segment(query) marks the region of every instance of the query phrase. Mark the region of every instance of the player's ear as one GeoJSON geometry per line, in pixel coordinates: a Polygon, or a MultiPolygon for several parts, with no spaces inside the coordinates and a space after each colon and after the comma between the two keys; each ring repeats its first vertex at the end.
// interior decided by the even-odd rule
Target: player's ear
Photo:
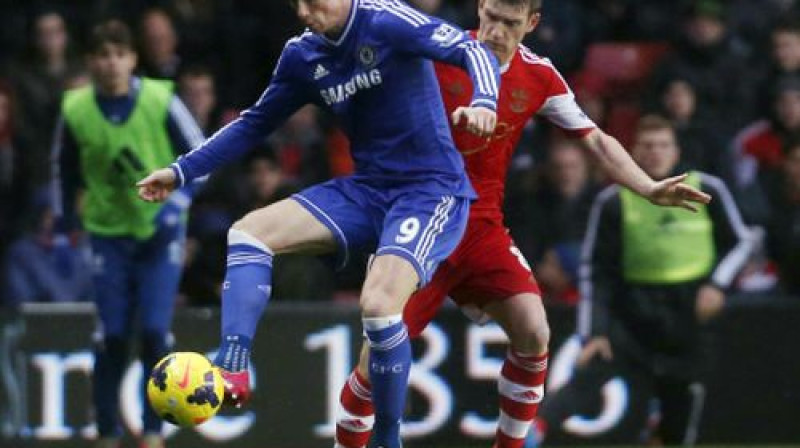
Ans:
{"type": "Polygon", "coordinates": [[[537,27],[540,22],[541,18],[541,12],[537,11],[530,14],[528,21],[526,33],[530,33],[531,32],[537,27]]]}

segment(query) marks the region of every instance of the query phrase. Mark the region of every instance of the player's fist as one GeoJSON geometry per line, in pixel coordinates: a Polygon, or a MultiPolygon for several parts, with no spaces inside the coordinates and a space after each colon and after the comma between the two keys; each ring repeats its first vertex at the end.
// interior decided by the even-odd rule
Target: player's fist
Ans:
{"type": "Polygon", "coordinates": [[[462,107],[457,108],[452,114],[453,125],[457,126],[462,125],[470,132],[483,137],[489,137],[494,131],[497,119],[495,111],[485,107],[462,107]]]}
{"type": "Polygon", "coordinates": [[[139,197],[144,200],[150,202],[163,202],[176,187],[176,179],[174,171],[170,168],[163,168],[153,172],[137,183],[139,197]]]}

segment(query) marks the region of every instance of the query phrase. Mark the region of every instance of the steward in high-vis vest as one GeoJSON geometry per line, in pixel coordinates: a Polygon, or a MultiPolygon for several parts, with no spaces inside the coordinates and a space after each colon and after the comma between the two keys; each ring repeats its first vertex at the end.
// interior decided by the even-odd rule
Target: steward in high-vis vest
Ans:
{"type": "MultiPolygon", "coordinates": [[[[728,189],[720,179],[692,170],[685,182],[713,196],[714,200],[708,205],[698,205],[696,212],[675,208],[658,207],[618,186],[608,187],[597,196],[592,209],[582,250],[580,285],[579,333],[584,343],[579,364],[582,368],[569,386],[560,391],[544,406],[541,414],[551,426],[581,410],[576,403],[589,394],[595,394],[610,376],[623,375],[631,386],[646,390],[644,403],[632,402],[624,420],[643,429],[646,422],[627,419],[648,418],[648,403],[658,403],[659,425],[656,436],[669,445],[693,445],[701,414],[704,389],[699,377],[708,348],[702,326],[722,309],[726,291],[747,260],[751,250],[751,238],[728,189]]],[[[679,162],[680,152],[674,130],[667,120],[653,115],[640,119],[632,149],[633,159],[655,180],[674,175],[679,162]]]]}
{"type": "MultiPolygon", "coordinates": [[[[166,164],[203,142],[203,134],[183,104],[174,93],[172,82],[132,77],[137,60],[130,31],[120,21],[108,21],[93,28],[87,61],[92,77],[92,84],[64,92],[54,146],[53,165],[56,210],[63,230],[72,231],[81,228],[88,233],[92,257],[94,294],[99,320],[92,393],[99,436],[97,447],[116,447],[122,434],[118,413],[119,388],[133,333],[138,330],[140,353],[145,373],[168,351],[167,342],[181,272],[187,208],[191,200],[193,184],[177,191],[163,204],[147,203],[138,199],[135,182],[154,169],[166,164]]],[[[163,446],[160,418],[145,405],[141,445],[148,448],[163,446]]]]}

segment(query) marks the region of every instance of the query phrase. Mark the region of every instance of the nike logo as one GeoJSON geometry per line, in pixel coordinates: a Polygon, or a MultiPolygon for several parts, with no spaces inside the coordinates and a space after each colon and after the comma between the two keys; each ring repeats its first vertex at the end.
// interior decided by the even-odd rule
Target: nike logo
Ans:
{"type": "Polygon", "coordinates": [[[190,370],[191,364],[191,359],[190,359],[187,364],[184,374],[181,380],[178,384],[178,385],[181,389],[185,389],[188,384],[190,370]]]}

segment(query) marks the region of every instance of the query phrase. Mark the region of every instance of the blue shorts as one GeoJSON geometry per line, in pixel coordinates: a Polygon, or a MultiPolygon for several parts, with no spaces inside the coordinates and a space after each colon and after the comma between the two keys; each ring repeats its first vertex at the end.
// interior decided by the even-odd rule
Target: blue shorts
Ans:
{"type": "Polygon", "coordinates": [[[392,254],[404,258],[414,266],[420,278],[420,287],[428,282],[438,266],[457,246],[465,230],[469,213],[470,199],[449,195],[433,194],[421,188],[398,187],[377,189],[351,177],[334,179],[306,189],[291,197],[331,230],[339,245],[339,258],[341,266],[345,265],[352,254],[373,252],[377,255],[392,254]]]}

